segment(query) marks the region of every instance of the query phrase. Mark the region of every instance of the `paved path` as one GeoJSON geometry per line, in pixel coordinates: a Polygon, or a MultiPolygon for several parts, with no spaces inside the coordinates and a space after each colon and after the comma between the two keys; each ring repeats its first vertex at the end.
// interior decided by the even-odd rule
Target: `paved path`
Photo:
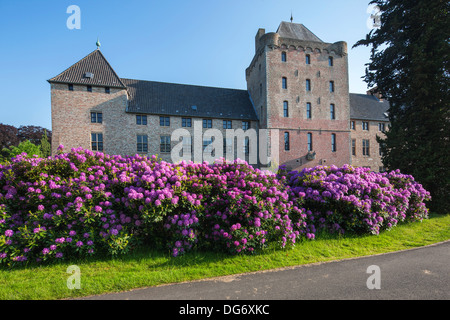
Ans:
{"type": "Polygon", "coordinates": [[[299,300],[305,299],[312,300],[346,299],[351,300],[394,300],[398,299],[407,300],[450,300],[450,240],[435,245],[397,252],[354,259],[344,260],[275,270],[222,277],[204,280],[139,289],[127,292],[87,297],[82,299],[119,300],[299,300]],[[368,281],[371,286],[379,284],[380,289],[368,289],[368,281]],[[380,270],[368,269],[371,266],[378,266],[380,270]],[[379,274],[379,283],[374,277],[379,274]]]}

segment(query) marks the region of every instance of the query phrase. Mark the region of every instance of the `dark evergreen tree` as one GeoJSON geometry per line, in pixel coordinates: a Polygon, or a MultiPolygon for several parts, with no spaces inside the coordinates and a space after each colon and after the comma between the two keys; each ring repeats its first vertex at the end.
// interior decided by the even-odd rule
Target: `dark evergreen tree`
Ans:
{"type": "Polygon", "coordinates": [[[449,15],[450,3],[446,0],[376,0],[369,3],[378,6],[381,12],[380,27],[371,31],[365,38],[357,42],[354,46],[371,46],[371,61],[367,64],[366,73],[363,78],[369,87],[377,87],[379,91],[390,103],[389,117],[390,126],[385,139],[379,139],[384,154],[383,159],[384,165],[390,169],[399,169],[403,172],[413,175],[431,194],[433,199],[430,205],[432,209],[441,212],[449,212],[450,204],[450,105],[450,77],[449,64],[450,42],[450,19],[449,15]]]}

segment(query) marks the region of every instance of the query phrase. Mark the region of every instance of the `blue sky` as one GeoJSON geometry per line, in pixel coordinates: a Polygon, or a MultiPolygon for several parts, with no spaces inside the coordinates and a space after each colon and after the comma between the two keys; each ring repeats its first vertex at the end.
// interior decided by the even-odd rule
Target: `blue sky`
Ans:
{"type": "Polygon", "coordinates": [[[2,42],[0,53],[0,123],[15,125],[36,125],[51,129],[50,85],[47,80],[58,74],[94,50],[98,36],[100,40],[102,52],[120,77],[156,81],[241,89],[246,89],[245,71],[254,56],[254,38],[258,28],[264,28],[268,32],[275,32],[281,21],[289,21],[292,10],[294,22],[303,24],[325,42],[347,41],[349,49],[349,69],[350,93],[365,93],[367,86],[361,79],[370,56],[369,48],[361,47],[350,49],[355,42],[365,37],[370,30],[367,25],[369,0],[314,0],[168,0],[164,1],[142,0],[115,1],[87,0],[4,1],[0,0],[0,34],[2,42]],[[66,23],[71,14],[66,12],[69,5],[77,5],[81,11],[81,29],[68,29],[66,23]]]}

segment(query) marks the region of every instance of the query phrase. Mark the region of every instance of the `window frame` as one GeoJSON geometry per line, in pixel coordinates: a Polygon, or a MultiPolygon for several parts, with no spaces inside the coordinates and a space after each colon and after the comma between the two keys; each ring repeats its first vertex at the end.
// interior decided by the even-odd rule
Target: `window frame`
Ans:
{"type": "Polygon", "coordinates": [[[289,105],[288,101],[283,101],[283,117],[288,118],[289,116],[289,105]]]}
{"type": "Polygon", "coordinates": [[[102,112],[92,111],[90,112],[91,118],[91,123],[103,124],[103,114],[102,112]]]}
{"type": "Polygon", "coordinates": [[[309,152],[313,151],[313,137],[311,132],[308,132],[307,135],[307,151],[309,152]]]}
{"type": "Polygon", "coordinates": [[[362,130],[365,131],[369,131],[369,122],[367,121],[362,121],[362,130]]]}
{"type": "Polygon", "coordinates": [[[251,125],[250,126],[250,121],[242,121],[242,128],[244,131],[250,129],[251,125]]]}
{"type": "Polygon", "coordinates": [[[136,137],[137,151],[139,153],[148,153],[148,135],[139,135],[139,133],[136,137]]]}
{"type": "Polygon", "coordinates": [[[363,156],[370,156],[370,140],[368,139],[364,139],[363,138],[362,143],[363,156]]]}
{"type": "Polygon", "coordinates": [[[311,79],[306,79],[305,87],[307,92],[311,92],[312,90],[312,84],[311,79]]]}
{"type": "Polygon", "coordinates": [[[137,114],[136,117],[136,125],[145,125],[145,127],[148,123],[148,120],[147,115],[137,114]]]}
{"type": "Polygon", "coordinates": [[[182,119],[182,127],[192,127],[192,118],[188,118],[184,117],[182,119]]]}
{"type": "Polygon", "coordinates": [[[287,54],[284,50],[281,54],[281,61],[283,62],[287,62],[287,54]]]}
{"type": "Polygon", "coordinates": [[[284,151],[290,151],[290,136],[289,132],[284,132],[284,151]]]}
{"type": "Polygon", "coordinates": [[[171,136],[169,135],[160,135],[160,152],[163,153],[170,153],[171,151],[171,136]]]}
{"type": "Polygon", "coordinates": [[[101,152],[103,151],[104,147],[103,133],[101,132],[91,132],[91,147],[92,151],[96,151],[101,152]],[[94,146],[95,143],[95,148],[94,146]]]}
{"type": "Polygon", "coordinates": [[[311,63],[311,56],[310,54],[306,54],[305,57],[305,63],[306,65],[310,65],[311,63]]]}
{"type": "Polygon", "coordinates": [[[160,116],[160,126],[163,127],[170,127],[170,117],[166,116],[160,116]]]}
{"type": "Polygon", "coordinates": [[[287,81],[287,77],[282,77],[282,89],[287,90],[288,86],[287,81]]]}
{"type": "Polygon", "coordinates": [[[334,103],[331,103],[330,106],[330,119],[332,120],[336,120],[336,108],[334,103]]]}
{"type": "Polygon", "coordinates": [[[232,129],[232,120],[223,120],[223,129],[232,129]]]}
{"type": "Polygon", "coordinates": [[[306,105],[306,119],[312,119],[312,104],[311,102],[307,102],[306,105]]]}
{"type": "Polygon", "coordinates": [[[337,134],[333,133],[331,135],[331,151],[333,152],[337,152],[337,144],[336,135],[337,134]]]}
{"type": "Polygon", "coordinates": [[[87,87],[87,92],[93,92],[93,90],[92,85],[87,85],[86,89],[87,87]]]}
{"type": "Polygon", "coordinates": [[[212,119],[203,119],[203,128],[212,128],[212,119]]]}

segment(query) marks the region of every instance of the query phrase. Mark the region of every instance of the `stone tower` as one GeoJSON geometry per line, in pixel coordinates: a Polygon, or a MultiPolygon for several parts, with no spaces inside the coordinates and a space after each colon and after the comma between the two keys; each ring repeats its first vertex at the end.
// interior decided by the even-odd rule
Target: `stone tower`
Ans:
{"type": "MultiPolygon", "coordinates": [[[[350,133],[349,126],[350,116],[347,42],[325,43],[303,25],[290,22],[281,22],[276,32],[266,33],[264,29],[259,29],[255,37],[255,56],[246,71],[247,88],[258,116],[260,129],[271,129],[270,132],[278,131],[279,141],[279,165],[285,165],[290,169],[299,169],[312,166],[333,164],[339,166],[350,162],[350,133]]],[[[275,146],[271,143],[272,153],[275,146]]]]}

